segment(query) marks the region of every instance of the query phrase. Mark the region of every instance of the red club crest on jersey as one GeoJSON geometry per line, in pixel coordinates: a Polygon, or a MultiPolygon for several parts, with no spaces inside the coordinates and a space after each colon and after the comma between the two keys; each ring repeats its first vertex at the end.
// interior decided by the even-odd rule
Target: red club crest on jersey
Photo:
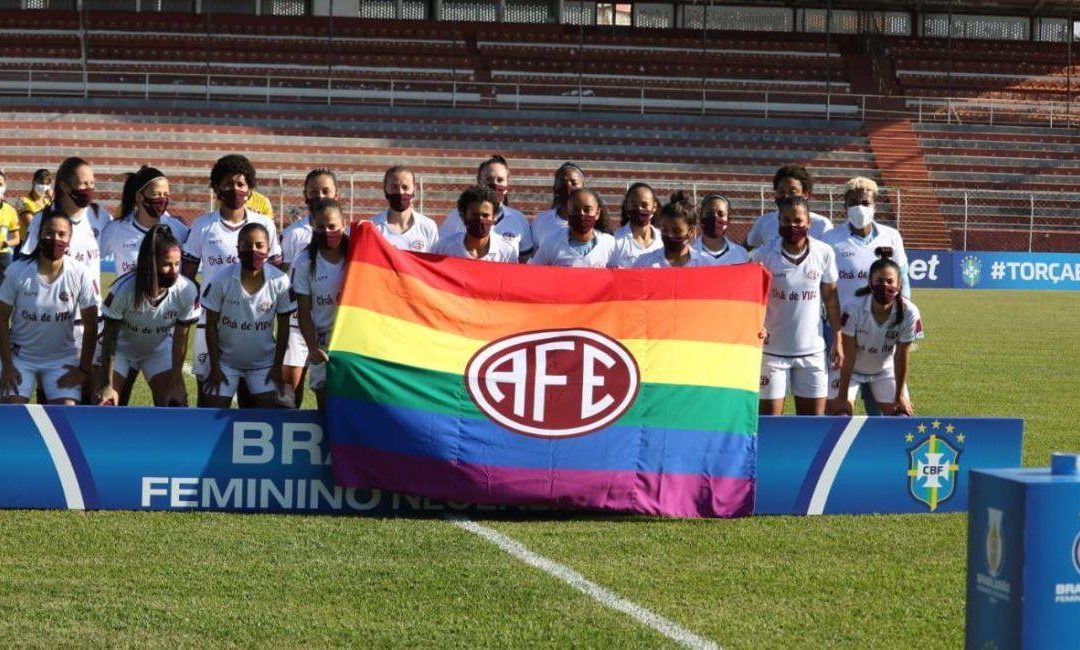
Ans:
{"type": "Polygon", "coordinates": [[[485,415],[498,424],[513,432],[536,437],[561,438],[584,435],[598,430],[614,422],[632,406],[640,387],[640,371],[631,353],[617,341],[599,332],[585,329],[568,329],[528,332],[497,340],[480,349],[468,363],[465,375],[466,386],[473,401],[485,415]]]}

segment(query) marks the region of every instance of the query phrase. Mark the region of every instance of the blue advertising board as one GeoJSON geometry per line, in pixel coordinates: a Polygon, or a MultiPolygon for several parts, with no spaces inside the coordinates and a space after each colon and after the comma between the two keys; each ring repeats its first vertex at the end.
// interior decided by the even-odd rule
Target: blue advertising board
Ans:
{"type": "Polygon", "coordinates": [[[966,647],[971,648],[1076,648],[1080,642],[1080,478],[1073,455],[1073,474],[1056,475],[1046,468],[978,470],[972,472],[969,515],[966,647]]]}
{"type": "Polygon", "coordinates": [[[1070,291],[1080,290],[1080,254],[1068,253],[1044,253],[920,250],[909,250],[909,278],[914,288],[1015,289],[1070,291]]]}
{"type": "MultiPolygon", "coordinates": [[[[0,418],[5,424],[0,446],[0,508],[154,509],[391,514],[443,510],[502,510],[499,506],[473,506],[335,485],[330,469],[329,446],[317,411],[60,407],[0,406],[0,418]]],[[[1009,419],[773,417],[761,419],[758,450],[757,509],[758,514],[808,514],[938,512],[964,511],[967,494],[967,470],[973,467],[1004,467],[1019,464],[1023,421],[1009,419]]]]}

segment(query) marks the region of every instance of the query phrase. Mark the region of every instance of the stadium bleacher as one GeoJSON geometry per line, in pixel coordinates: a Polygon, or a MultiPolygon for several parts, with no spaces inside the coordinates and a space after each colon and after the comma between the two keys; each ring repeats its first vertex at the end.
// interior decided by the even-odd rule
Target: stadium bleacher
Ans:
{"type": "MultiPolygon", "coordinates": [[[[158,135],[151,150],[109,127],[80,118],[74,136],[96,146],[85,151],[99,166],[120,169],[154,159],[191,175],[192,195],[181,197],[177,208],[198,212],[206,203],[200,175],[217,154],[233,149],[248,151],[273,178],[301,173],[312,157],[364,176],[406,157],[432,182],[425,186],[426,211],[439,216],[449,208],[453,188],[472,176],[476,161],[497,150],[512,157],[515,176],[531,180],[518,199],[529,213],[547,206],[543,180],[563,159],[579,160],[615,191],[620,183],[643,178],[668,184],[739,185],[737,219],[747,219],[763,205],[760,187],[778,165],[795,160],[811,167],[824,187],[861,173],[886,185],[883,214],[890,221],[898,209],[906,237],[917,247],[961,246],[979,230],[1006,232],[994,247],[1027,245],[1008,232],[1038,229],[1051,247],[1072,246],[1078,223],[1050,194],[1077,175],[1072,148],[1080,138],[1067,129],[1001,125],[1001,106],[1032,104],[1036,121],[1069,98],[1063,43],[1005,42],[892,36],[881,39],[891,65],[879,70],[855,39],[806,33],[715,31],[653,30],[568,25],[510,24],[266,16],[254,21],[243,15],[105,11],[0,11],[5,33],[44,36],[18,39],[0,55],[0,80],[17,89],[21,78],[40,92],[108,99],[181,102],[207,100],[212,110],[194,111],[188,103],[147,113],[165,135],[178,125],[212,132],[226,124],[235,136],[206,147],[158,135]],[[349,104],[349,114],[319,115],[324,141],[309,146],[305,105],[349,104]],[[220,102],[263,103],[273,107],[243,131],[220,102]],[[734,116],[723,121],[648,119],[685,113],[734,116]],[[572,124],[551,110],[609,111],[620,116],[575,115],[572,124]],[[984,191],[978,200],[959,205],[957,188],[984,191]],[[993,124],[995,110],[971,101],[999,102],[999,124],[993,124]],[[867,97],[883,87],[896,98],[867,97]],[[396,108],[388,113],[366,109],[388,103],[396,108]],[[879,84],[874,74],[896,75],[879,84]]],[[[16,168],[53,165],[59,145],[31,127],[5,165],[16,168]]],[[[357,211],[377,208],[378,192],[370,191],[372,204],[357,190],[357,211]]],[[[79,108],[130,116],[127,104],[105,109],[101,103],[79,108]]]]}

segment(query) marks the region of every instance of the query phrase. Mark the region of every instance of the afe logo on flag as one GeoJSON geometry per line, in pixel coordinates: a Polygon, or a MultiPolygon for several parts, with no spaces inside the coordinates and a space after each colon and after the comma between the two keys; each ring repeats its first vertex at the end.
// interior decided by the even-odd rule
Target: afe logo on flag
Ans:
{"type": "Polygon", "coordinates": [[[476,353],[466,367],[465,383],[471,398],[485,415],[511,431],[525,435],[550,438],[561,438],[584,435],[600,429],[615,421],[632,406],[640,387],[640,374],[635,360],[628,350],[617,341],[599,332],[585,329],[567,329],[523,333],[491,342],[476,353]]]}

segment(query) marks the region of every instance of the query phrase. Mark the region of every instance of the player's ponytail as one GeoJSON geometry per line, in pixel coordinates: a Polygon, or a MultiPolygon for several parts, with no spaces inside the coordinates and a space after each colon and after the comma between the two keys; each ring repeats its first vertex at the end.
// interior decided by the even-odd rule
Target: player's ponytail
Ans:
{"type": "Polygon", "coordinates": [[[674,219],[684,221],[688,227],[692,229],[698,225],[698,215],[697,210],[691,197],[691,193],[686,190],[677,190],[671,194],[667,203],[660,208],[659,215],[659,219],[674,219]]]}
{"type": "Polygon", "coordinates": [[[119,218],[126,218],[136,207],[136,196],[137,192],[136,183],[136,173],[126,173],[122,193],[119,218]]]}
{"type": "Polygon", "coordinates": [[[135,308],[141,307],[144,302],[148,303],[157,297],[161,288],[158,282],[158,260],[171,248],[180,248],[180,244],[173,234],[168,225],[158,224],[148,230],[141,243],[134,272],[135,278],[135,293],[133,304],[135,308]]]}

